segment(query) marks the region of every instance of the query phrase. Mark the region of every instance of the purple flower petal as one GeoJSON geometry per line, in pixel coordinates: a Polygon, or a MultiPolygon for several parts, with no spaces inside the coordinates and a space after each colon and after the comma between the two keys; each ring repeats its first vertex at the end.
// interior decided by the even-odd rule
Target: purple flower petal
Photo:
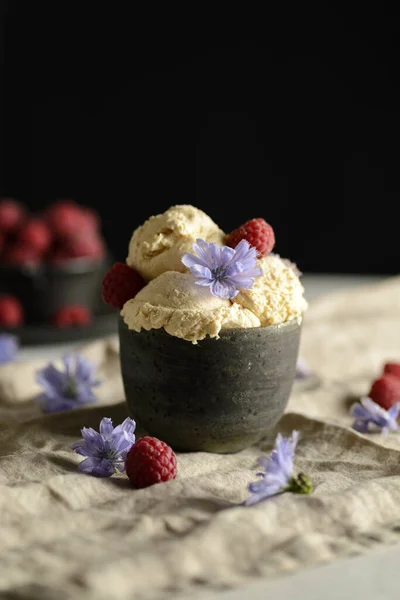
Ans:
{"type": "Polygon", "coordinates": [[[191,269],[194,265],[204,266],[202,267],[208,268],[207,263],[201,259],[199,257],[189,253],[185,253],[182,257],[181,262],[187,267],[191,269]]]}
{"type": "Polygon", "coordinates": [[[99,476],[111,476],[117,470],[121,472],[125,470],[125,464],[127,453],[135,442],[135,437],[134,433],[136,425],[134,421],[128,417],[123,422],[114,429],[110,418],[103,418],[100,424],[100,433],[93,429],[84,427],[81,432],[82,434],[82,439],[73,443],[71,447],[77,453],[88,458],[78,465],[79,470],[99,476]]]}
{"type": "Polygon", "coordinates": [[[363,420],[358,420],[356,419],[353,424],[352,426],[353,428],[354,429],[360,433],[366,433],[369,431],[369,427],[367,422],[363,420]]]}
{"type": "Polygon", "coordinates": [[[222,298],[231,299],[235,297],[240,291],[235,288],[234,284],[227,280],[223,281],[215,280],[211,283],[210,287],[212,294],[218,297],[222,298]]]}
{"type": "Polygon", "coordinates": [[[362,433],[367,433],[371,428],[374,430],[381,430],[382,433],[386,433],[389,431],[396,431],[398,428],[397,418],[400,411],[400,403],[396,403],[387,411],[380,406],[368,397],[360,398],[360,403],[354,404],[351,408],[351,414],[355,420],[352,426],[354,429],[362,433]]]}
{"type": "Polygon", "coordinates": [[[230,278],[230,279],[234,284],[237,288],[243,289],[247,289],[251,288],[254,282],[254,281],[251,277],[242,275],[235,275],[230,278]]]}
{"type": "Polygon", "coordinates": [[[394,405],[387,411],[389,415],[392,419],[397,420],[398,417],[400,412],[400,402],[398,402],[394,405]]]}
{"type": "Polygon", "coordinates": [[[235,249],[235,261],[240,262],[243,260],[252,260],[254,263],[256,259],[256,249],[250,245],[247,240],[242,239],[237,245],[235,249]]]}
{"type": "Polygon", "coordinates": [[[101,436],[106,437],[110,437],[114,429],[112,421],[112,420],[113,419],[104,417],[101,421],[99,429],[101,436]]]}
{"type": "Polygon", "coordinates": [[[10,362],[14,360],[17,354],[19,346],[17,337],[13,335],[9,334],[2,333],[0,336],[0,364],[4,364],[10,362]]]}
{"type": "Polygon", "coordinates": [[[90,403],[95,402],[97,399],[93,389],[101,383],[94,378],[95,370],[95,366],[83,356],[79,354],[67,355],[63,357],[64,370],[59,370],[54,364],[50,363],[45,367],[36,373],[36,380],[42,387],[44,391],[36,398],[45,412],[58,412],[72,409],[90,403]]]}
{"type": "Polygon", "coordinates": [[[85,441],[87,448],[90,448],[92,452],[101,452],[104,447],[104,443],[108,436],[105,436],[90,427],[90,428],[83,427],[81,431],[83,440],[85,441]]]}
{"type": "Polygon", "coordinates": [[[196,285],[199,285],[205,287],[210,287],[213,282],[213,280],[211,279],[201,278],[196,280],[196,285]]]}
{"type": "Polygon", "coordinates": [[[99,458],[88,457],[78,465],[78,470],[84,473],[88,473],[100,477],[109,477],[114,474],[114,469],[112,465],[108,460],[99,458]]]}
{"type": "Polygon", "coordinates": [[[125,431],[129,436],[133,435],[136,428],[136,424],[134,420],[132,418],[128,417],[123,421],[123,423],[119,425],[115,428],[115,432],[116,434],[120,432],[121,431],[125,431]]]}
{"type": "Polygon", "coordinates": [[[296,379],[304,379],[311,376],[312,374],[312,370],[305,360],[301,357],[299,357],[297,361],[296,368],[296,379]]]}
{"type": "Polygon", "coordinates": [[[110,450],[116,454],[120,454],[128,451],[131,447],[135,441],[134,436],[133,437],[133,441],[126,432],[122,432],[117,435],[114,435],[110,443],[110,450]]]}
{"type": "Polygon", "coordinates": [[[211,282],[213,278],[212,279],[212,274],[209,268],[199,265],[193,265],[192,269],[191,270],[193,276],[197,278],[207,279],[211,282]]]}
{"type": "Polygon", "coordinates": [[[59,398],[52,398],[45,394],[41,394],[35,399],[41,407],[44,412],[50,413],[63,412],[68,411],[76,407],[75,406],[72,400],[65,399],[59,398]]]}
{"type": "Polygon", "coordinates": [[[257,462],[265,469],[265,473],[261,473],[262,480],[254,482],[249,485],[249,490],[251,494],[244,504],[249,505],[254,504],[279,492],[284,490],[288,485],[293,475],[293,463],[295,451],[299,436],[298,431],[293,431],[291,438],[284,438],[279,433],[276,439],[274,448],[268,457],[260,457],[257,462]]]}
{"type": "Polygon", "coordinates": [[[227,246],[221,246],[220,249],[218,260],[220,267],[224,267],[228,266],[230,262],[234,259],[235,259],[235,263],[238,259],[237,258],[237,254],[236,250],[227,246]]]}
{"type": "MultiPolygon", "coordinates": [[[[71,377],[73,366],[73,360],[72,355],[66,354],[62,359],[63,362],[65,366],[65,372],[68,379],[71,377]]],[[[78,363],[78,357],[77,359],[76,363],[77,361],[78,363]]]]}
{"type": "Polygon", "coordinates": [[[196,254],[201,261],[207,266],[212,262],[213,258],[211,254],[211,244],[209,244],[200,238],[199,237],[193,245],[193,249],[196,254]]]}
{"type": "Polygon", "coordinates": [[[209,286],[212,294],[225,299],[233,299],[238,293],[240,289],[248,289],[254,284],[254,278],[262,275],[262,270],[256,266],[257,254],[255,248],[251,248],[246,240],[242,240],[235,249],[225,246],[218,246],[213,243],[208,243],[199,238],[192,247],[196,255],[184,254],[182,261],[191,271],[196,280],[196,285],[209,286]]]}

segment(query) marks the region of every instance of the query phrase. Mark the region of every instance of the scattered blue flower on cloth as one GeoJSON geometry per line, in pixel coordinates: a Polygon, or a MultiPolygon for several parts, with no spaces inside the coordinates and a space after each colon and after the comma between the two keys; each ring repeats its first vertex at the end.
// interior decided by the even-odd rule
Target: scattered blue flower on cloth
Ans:
{"type": "Polygon", "coordinates": [[[45,389],[36,399],[42,407],[45,412],[59,412],[73,409],[91,403],[95,402],[97,398],[92,388],[99,386],[101,382],[95,378],[95,365],[79,353],[68,354],[63,357],[64,370],[58,370],[53,363],[49,363],[45,368],[37,371],[36,376],[36,381],[45,389]]]}
{"type": "Polygon", "coordinates": [[[269,456],[263,456],[258,459],[258,463],[263,467],[265,471],[257,474],[261,479],[255,482],[249,483],[250,496],[245,500],[244,505],[250,506],[270,497],[287,491],[302,494],[312,494],[312,485],[311,481],[307,475],[301,473],[296,477],[293,476],[293,463],[295,451],[299,436],[299,432],[294,430],[290,438],[285,438],[280,434],[277,435],[274,448],[269,456]]]}
{"type": "Polygon", "coordinates": [[[234,249],[227,246],[219,246],[214,243],[209,243],[199,238],[193,246],[195,254],[185,253],[182,258],[182,263],[189,268],[192,274],[196,279],[196,284],[209,287],[212,294],[221,298],[232,299],[238,294],[240,289],[248,289],[252,287],[255,278],[263,274],[262,270],[256,266],[257,252],[246,240],[242,240],[234,249]]]}
{"type": "Polygon", "coordinates": [[[10,362],[14,360],[17,354],[19,347],[19,345],[17,337],[11,334],[1,333],[0,336],[0,364],[4,364],[10,362]]]}
{"type": "Polygon", "coordinates": [[[295,379],[299,380],[301,379],[305,379],[309,377],[313,374],[313,372],[311,368],[308,364],[303,358],[299,357],[297,361],[295,379]]]}
{"type": "Polygon", "coordinates": [[[85,427],[81,430],[82,436],[82,440],[77,441],[72,445],[72,449],[77,453],[87,458],[78,465],[78,470],[99,477],[109,477],[118,471],[122,473],[125,469],[127,454],[135,442],[135,437],[134,433],[136,426],[135,421],[128,417],[123,422],[114,429],[111,418],[103,418],[100,423],[99,433],[92,428],[85,427]]]}
{"type": "Polygon", "coordinates": [[[368,397],[361,398],[359,403],[355,403],[351,408],[351,415],[355,418],[352,428],[361,433],[367,433],[372,430],[379,431],[380,429],[382,433],[386,433],[390,431],[396,431],[398,428],[397,418],[400,412],[400,403],[396,403],[387,411],[368,397]]]}

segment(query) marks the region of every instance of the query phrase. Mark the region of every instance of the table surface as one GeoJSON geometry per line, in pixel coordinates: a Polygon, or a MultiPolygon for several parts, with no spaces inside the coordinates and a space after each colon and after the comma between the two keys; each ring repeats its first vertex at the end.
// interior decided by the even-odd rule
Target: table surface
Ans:
{"type": "MultiPolygon", "coordinates": [[[[205,592],[196,598],[207,600],[264,600],[268,597],[277,597],[281,600],[296,598],[311,600],[323,600],[352,599],[357,594],[365,600],[399,600],[398,568],[400,563],[400,543],[393,546],[379,547],[365,555],[339,560],[327,565],[304,570],[289,576],[280,577],[275,580],[267,580],[261,579],[237,589],[220,592],[205,592]]],[[[379,276],[330,275],[321,274],[304,274],[302,279],[307,299],[311,301],[321,295],[332,290],[351,288],[385,279],[379,276]]],[[[42,357],[47,360],[74,348],[77,344],[62,344],[55,346],[47,346],[23,348],[19,355],[19,360],[42,357]]]]}

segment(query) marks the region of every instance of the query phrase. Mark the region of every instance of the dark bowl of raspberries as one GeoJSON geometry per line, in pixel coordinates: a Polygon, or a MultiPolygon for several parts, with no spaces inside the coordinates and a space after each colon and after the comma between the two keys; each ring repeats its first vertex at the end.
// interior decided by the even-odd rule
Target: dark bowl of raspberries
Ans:
{"type": "Polygon", "coordinates": [[[13,199],[0,199],[0,328],[15,328],[23,325],[38,324],[52,325],[59,328],[89,325],[99,297],[102,279],[109,263],[106,245],[101,232],[101,222],[96,212],[71,200],[60,200],[51,204],[39,214],[30,214],[21,203],[13,199]]]}

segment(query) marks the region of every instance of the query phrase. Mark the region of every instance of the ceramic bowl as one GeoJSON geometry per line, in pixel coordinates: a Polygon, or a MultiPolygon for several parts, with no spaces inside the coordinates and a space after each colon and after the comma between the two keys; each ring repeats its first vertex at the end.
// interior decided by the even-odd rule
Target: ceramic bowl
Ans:
{"type": "Polygon", "coordinates": [[[96,261],[83,258],[69,261],[64,265],[29,265],[18,267],[0,265],[0,293],[15,295],[23,305],[26,323],[39,323],[48,322],[57,311],[64,306],[71,304],[81,304],[93,311],[94,307],[98,304],[98,300],[102,279],[109,265],[110,260],[96,261]]]}
{"type": "Polygon", "coordinates": [[[288,401],[295,376],[301,329],[297,321],[290,321],[280,325],[258,328],[234,329],[222,331],[219,339],[206,338],[195,345],[166,333],[163,329],[137,332],[130,331],[120,316],[119,327],[121,368],[126,397],[132,416],[150,435],[160,438],[177,451],[204,451],[220,453],[230,453],[239,451],[259,441],[277,422],[283,413],[288,401]]]}

